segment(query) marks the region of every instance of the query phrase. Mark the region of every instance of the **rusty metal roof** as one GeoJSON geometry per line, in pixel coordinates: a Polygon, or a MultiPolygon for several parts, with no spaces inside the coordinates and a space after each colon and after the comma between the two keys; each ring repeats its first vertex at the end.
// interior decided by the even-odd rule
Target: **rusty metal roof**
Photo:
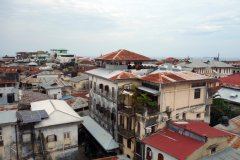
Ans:
{"type": "Polygon", "coordinates": [[[124,49],[122,49],[117,51],[104,55],[99,57],[94,60],[149,60],[147,61],[151,60],[151,61],[154,59],[138,54],[134,52],[129,51],[124,49]]]}
{"type": "Polygon", "coordinates": [[[128,79],[135,78],[139,78],[139,76],[131,73],[125,72],[121,72],[121,73],[110,78],[108,78],[112,80],[121,79],[128,79]]]}
{"type": "Polygon", "coordinates": [[[9,80],[1,81],[0,79],[0,84],[7,83],[16,83],[18,81],[16,80],[9,80]]]}
{"type": "Polygon", "coordinates": [[[72,107],[72,109],[77,109],[82,108],[88,106],[88,103],[86,99],[79,97],[73,97],[75,98],[71,98],[64,100],[66,101],[68,105],[72,107]]]}
{"type": "Polygon", "coordinates": [[[70,95],[74,97],[79,97],[84,98],[88,100],[88,97],[86,95],[90,93],[88,92],[84,92],[80,93],[77,93],[70,95]]]}
{"type": "Polygon", "coordinates": [[[163,72],[152,74],[147,75],[140,77],[140,79],[154,82],[159,83],[164,83],[177,82],[193,80],[204,80],[208,79],[210,80],[215,79],[207,76],[206,76],[190,72],[182,71],[178,72],[163,72]]]}
{"type": "Polygon", "coordinates": [[[54,99],[49,96],[48,95],[36,92],[22,91],[22,95],[23,94],[21,99],[20,102],[20,103],[27,104],[31,104],[29,103],[40,101],[50,99],[54,99]]]}

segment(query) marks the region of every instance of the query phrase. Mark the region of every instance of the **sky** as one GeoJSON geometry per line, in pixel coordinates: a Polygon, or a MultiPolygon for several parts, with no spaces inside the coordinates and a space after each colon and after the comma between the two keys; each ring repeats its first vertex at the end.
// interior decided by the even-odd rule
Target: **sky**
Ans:
{"type": "Polygon", "coordinates": [[[0,9],[0,57],[7,55],[15,55],[16,52],[25,51],[36,51],[40,50],[49,51],[50,48],[65,48],[69,50],[68,52],[79,56],[89,56],[98,57],[102,54],[106,54],[121,49],[125,49],[150,57],[189,57],[201,57],[206,56],[211,57],[216,56],[219,52],[221,57],[235,57],[240,59],[240,0],[234,0],[156,0],[122,0],[118,1],[114,0],[1,0],[0,9]]]}

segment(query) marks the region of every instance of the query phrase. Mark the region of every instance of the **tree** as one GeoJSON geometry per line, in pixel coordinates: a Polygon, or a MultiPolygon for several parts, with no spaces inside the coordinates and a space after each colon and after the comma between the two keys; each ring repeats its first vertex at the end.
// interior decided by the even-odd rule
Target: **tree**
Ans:
{"type": "Polygon", "coordinates": [[[210,116],[211,114],[210,122],[210,126],[214,126],[220,123],[221,123],[223,115],[224,116],[228,116],[230,119],[235,117],[239,115],[239,113],[238,113],[240,110],[234,110],[232,109],[233,105],[221,98],[221,96],[215,92],[213,95],[213,102],[211,106],[211,111],[210,116]]]}
{"type": "Polygon", "coordinates": [[[57,57],[57,54],[55,52],[54,56],[56,60],[57,57]]]}

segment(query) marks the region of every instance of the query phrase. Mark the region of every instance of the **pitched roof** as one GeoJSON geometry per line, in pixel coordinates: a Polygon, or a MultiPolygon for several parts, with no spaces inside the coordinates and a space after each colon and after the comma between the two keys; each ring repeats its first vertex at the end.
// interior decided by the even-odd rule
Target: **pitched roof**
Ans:
{"type": "Polygon", "coordinates": [[[226,76],[228,77],[219,78],[219,79],[221,82],[221,83],[225,84],[223,83],[235,85],[239,86],[240,84],[240,74],[233,74],[235,75],[226,76]]]}
{"type": "Polygon", "coordinates": [[[191,80],[198,80],[213,79],[213,78],[206,76],[190,72],[182,71],[180,72],[161,72],[153,74],[151,74],[140,77],[140,79],[154,82],[158,83],[162,83],[177,82],[191,80]]]}
{"type": "Polygon", "coordinates": [[[208,123],[197,121],[186,121],[188,122],[183,124],[181,123],[173,122],[169,122],[169,123],[184,129],[188,131],[196,134],[203,137],[214,137],[223,136],[227,136],[232,135],[228,133],[217,129],[209,126],[208,123]]]}
{"type": "Polygon", "coordinates": [[[218,152],[214,154],[212,154],[206,157],[199,159],[202,160],[239,160],[240,158],[240,152],[236,150],[231,147],[229,147],[225,148],[225,149],[218,152]]]}
{"type": "Polygon", "coordinates": [[[60,125],[68,123],[78,123],[83,121],[83,119],[68,105],[65,101],[61,100],[46,100],[42,101],[36,102],[31,103],[31,111],[41,110],[45,110],[48,113],[49,117],[35,124],[35,128],[48,127],[46,126],[60,125]],[[60,117],[65,117],[63,118],[58,118],[60,117]]]}
{"type": "Polygon", "coordinates": [[[222,98],[226,100],[240,104],[240,97],[239,93],[240,95],[240,90],[236,89],[222,87],[219,91],[218,89],[218,93],[221,97],[222,98]]]}
{"type": "Polygon", "coordinates": [[[134,52],[129,51],[124,49],[122,49],[117,51],[104,55],[99,57],[94,60],[99,60],[103,59],[108,60],[152,60],[154,59],[138,54],[134,52]]]}
{"type": "Polygon", "coordinates": [[[52,99],[54,98],[52,98],[48,95],[36,92],[24,91],[22,91],[22,95],[23,94],[21,98],[20,103],[27,104],[31,104],[29,103],[45,100],[52,99]]]}
{"type": "Polygon", "coordinates": [[[179,160],[183,160],[196,150],[205,144],[205,143],[186,136],[176,133],[167,129],[163,129],[165,130],[160,131],[148,138],[142,140],[142,142],[143,142],[168,154],[179,159],[179,160]]]}
{"type": "Polygon", "coordinates": [[[90,93],[88,92],[84,92],[80,93],[77,93],[70,95],[74,97],[79,97],[84,98],[88,100],[88,97],[86,95],[90,93]]]}
{"type": "Polygon", "coordinates": [[[135,78],[139,78],[139,76],[131,73],[125,72],[121,72],[121,73],[114,76],[108,79],[114,80],[119,79],[124,79],[135,78]]]}
{"type": "Polygon", "coordinates": [[[72,107],[72,109],[77,109],[82,108],[88,106],[88,103],[86,99],[79,97],[75,97],[73,98],[66,99],[63,101],[66,101],[68,105],[72,107]]]}
{"type": "Polygon", "coordinates": [[[214,87],[210,87],[213,89],[213,93],[216,92],[222,88],[222,86],[216,86],[214,87]]]}
{"type": "Polygon", "coordinates": [[[88,80],[88,75],[84,74],[83,75],[77,76],[70,79],[68,80],[74,82],[79,82],[83,80],[88,80]]]}
{"type": "Polygon", "coordinates": [[[0,80],[0,83],[16,83],[18,81],[16,80],[2,80],[4,81],[0,80]]]}
{"type": "Polygon", "coordinates": [[[190,67],[197,68],[205,68],[206,66],[215,67],[229,67],[233,68],[234,67],[226,63],[219,61],[204,59],[191,59],[191,60],[187,62],[183,62],[178,64],[180,66],[190,67]],[[207,62],[209,63],[206,63],[207,62]]]}

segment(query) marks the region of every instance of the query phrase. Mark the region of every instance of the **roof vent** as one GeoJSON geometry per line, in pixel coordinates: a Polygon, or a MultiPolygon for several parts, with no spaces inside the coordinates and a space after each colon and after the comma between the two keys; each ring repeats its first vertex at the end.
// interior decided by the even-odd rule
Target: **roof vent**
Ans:
{"type": "Polygon", "coordinates": [[[239,96],[235,93],[232,93],[231,92],[230,97],[235,98],[239,96]]]}

